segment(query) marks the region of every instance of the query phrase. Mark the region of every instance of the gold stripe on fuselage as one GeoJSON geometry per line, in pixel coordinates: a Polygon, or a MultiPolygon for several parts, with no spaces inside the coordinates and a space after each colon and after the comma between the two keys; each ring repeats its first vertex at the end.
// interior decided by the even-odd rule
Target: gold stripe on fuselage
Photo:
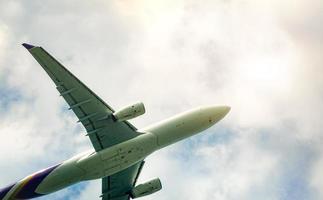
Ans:
{"type": "Polygon", "coordinates": [[[3,200],[19,200],[16,196],[23,188],[36,174],[32,174],[34,175],[31,175],[22,180],[15,185],[8,193],[3,200]]]}

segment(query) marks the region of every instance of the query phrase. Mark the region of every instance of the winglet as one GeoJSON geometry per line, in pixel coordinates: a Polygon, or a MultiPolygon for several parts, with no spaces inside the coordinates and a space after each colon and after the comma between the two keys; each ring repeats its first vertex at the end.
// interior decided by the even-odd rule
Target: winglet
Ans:
{"type": "Polygon", "coordinates": [[[35,47],[36,46],[30,45],[32,44],[23,43],[22,45],[28,50],[29,50],[35,47]]]}

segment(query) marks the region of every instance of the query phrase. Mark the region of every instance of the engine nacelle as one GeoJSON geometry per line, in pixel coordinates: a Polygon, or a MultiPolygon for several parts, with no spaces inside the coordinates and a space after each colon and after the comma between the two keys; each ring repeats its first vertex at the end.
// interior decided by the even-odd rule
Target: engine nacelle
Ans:
{"type": "Polygon", "coordinates": [[[159,178],[157,178],[150,181],[139,185],[133,188],[131,192],[131,198],[133,198],[133,199],[149,195],[154,193],[162,189],[162,187],[161,182],[159,178]]]}
{"type": "Polygon", "coordinates": [[[127,106],[114,113],[113,114],[114,118],[118,121],[124,121],[135,118],[136,117],[144,114],[145,112],[145,108],[143,103],[142,102],[127,106]]]}

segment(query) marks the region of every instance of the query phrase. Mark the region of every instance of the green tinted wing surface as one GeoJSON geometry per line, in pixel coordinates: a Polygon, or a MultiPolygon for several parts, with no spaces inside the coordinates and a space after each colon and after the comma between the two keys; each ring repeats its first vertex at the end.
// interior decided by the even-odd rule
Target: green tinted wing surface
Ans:
{"type": "Polygon", "coordinates": [[[141,162],[136,164],[120,172],[102,179],[102,200],[129,200],[130,198],[130,192],[135,185],[138,178],[140,174],[142,168],[144,164],[144,161],[141,162]]]}

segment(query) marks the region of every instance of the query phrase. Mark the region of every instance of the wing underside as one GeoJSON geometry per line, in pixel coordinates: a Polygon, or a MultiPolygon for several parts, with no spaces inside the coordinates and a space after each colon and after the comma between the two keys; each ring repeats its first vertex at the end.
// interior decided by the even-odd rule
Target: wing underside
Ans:
{"type": "Polygon", "coordinates": [[[137,136],[136,128],[128,122],[116,122],[110,115],[115,111],[109,106],[99,97],[93,92],[45,50],[41,47],[35,47],[30,45],[28,50],[48,74],[55,84],[58,91],[68,104],[70,109],[75,113],[78,119],[78,122],[82,123],[85,128],[93,146],[96,151],[100,151],[101,150],[119,143],[128,140],[137,136]]]}
{"type": "Polygon", "coordinates": [[[118,173],[108,177],[103,178],[102,181],[102,200],[129,200],[130,196],[130,192],[135,185],[140,173],[142,168],[144,164],[144,161],[141,162],[136,164],[118,173]]]}

